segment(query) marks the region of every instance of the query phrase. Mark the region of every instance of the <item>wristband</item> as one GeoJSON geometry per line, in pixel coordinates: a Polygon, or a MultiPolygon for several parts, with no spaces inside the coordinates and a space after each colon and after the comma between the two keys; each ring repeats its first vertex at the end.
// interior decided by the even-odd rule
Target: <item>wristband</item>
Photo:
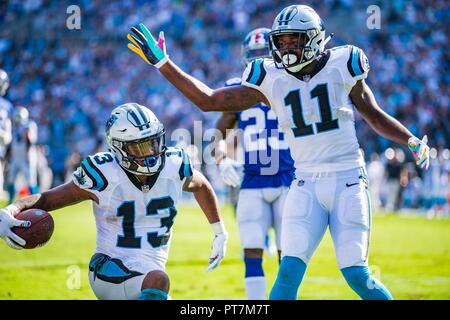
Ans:
{"type": "Polygon", "coordinates": [[[160,68],[169,61],[169,57],[166,53],[164,57],[165,58],[163,58],[156,64],[153,66],[156,67],[158,69],[160,68]]]}
{"type": "Polygon", "coordinates": [[[13,216],[13,217],[20,212],[19,206],[18,208],[15,204],[11,204],[4,208],[13,216]]]}
{"type": "Polygon", "coordinates": [[[222,233],[226,233],[225,225],[224,225],[223,221],[220,220],[220,221],[213,223],[210,224],[216,236],[217,235],[222,233]]]}

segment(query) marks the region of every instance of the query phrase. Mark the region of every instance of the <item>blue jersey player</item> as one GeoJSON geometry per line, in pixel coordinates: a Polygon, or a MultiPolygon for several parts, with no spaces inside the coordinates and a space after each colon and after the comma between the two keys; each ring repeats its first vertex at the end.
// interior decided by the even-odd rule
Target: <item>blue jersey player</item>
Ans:
{"type": "MultiPolygon", "coordinates": [[[[261,300],[266,298],[266,282],[262,266],[262,257],[267,233],[272,226],[276,235],[276,246],[280,255],[280,238],[281,216],[285,198],[293,178],[293,162],[287,144],[282,133],[278,131],[278,124],[275,113],[267,106],[261,103],[251,108],[241,112],[223,113],[216,126],[225,137],[226,130],[238,126],[244,153],[244,174],[240,189],[237,207],[237,219],[241,242],[244,249],[245,273],[245,284],[248,300],[261,300]]],[[[247,64],[258,58],[269,58],[268,35],[269,29],[259,28],[249,33],[245,38],[242,48],[243,62],[247,64]]],[[[237,187],[241,181],[236,169],[239,165],[235,160],[225,156],[224,141],[220,141],[216,156],[221,175],[225,183],[233,187],[237,187]]],[[[226,86],[241,85],[241,78],[234,78],[226,81],[226,86]]]]}

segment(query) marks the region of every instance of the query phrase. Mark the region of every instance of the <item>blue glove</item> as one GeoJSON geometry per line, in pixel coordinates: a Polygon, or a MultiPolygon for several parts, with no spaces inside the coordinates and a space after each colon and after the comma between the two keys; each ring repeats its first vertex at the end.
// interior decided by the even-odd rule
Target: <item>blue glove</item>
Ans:
{"type": "Polygon", "coordinates": [[[167,62],[169,57],[166,52],[164,33],[161,31],[159,35],[158,41],[156,41],[148,29],[142,23],[137,26],[131,28],[132,34],[128,34],[127,38],[132,42],[127,44],[128,48],[140,56],[143,60],[159,69],[162,66],[167,62]]]}

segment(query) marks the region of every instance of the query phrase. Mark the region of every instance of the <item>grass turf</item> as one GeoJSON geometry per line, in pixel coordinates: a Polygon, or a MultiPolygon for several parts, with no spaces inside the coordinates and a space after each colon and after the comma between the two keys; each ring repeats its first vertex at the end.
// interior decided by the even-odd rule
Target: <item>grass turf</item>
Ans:
{"type": "MultiPolygon", "coordinates": [[[[40,249],[15,251],[10,249],[1,241],[0,245],[0,299],[96,299],[90,288],[87,273],[87,266],[95,247],[95,226],[90,203],[83,203],[52,213],[55,220],[55,230],[51,241],[40,249]]],[[[371,242],[370,265],[374,275],[379,278],[389,289],[396,299],[450,299],[450,220],[429,220],[423,217],[388,214],[379,214],[374,216],[371,242]]],[[[231,207],[225,207],[223,213],[229,236],[227,256],[219,268],[209,274],[204,272],[210,252],[212,232],[200,209],[196,207],[180,206],[175,220],[173,239],[167,269],[171,282],[171,295],[173,299],[245,299],[245,293],[243,277],[244,269],[236,224],[231,207]]],[[[299,292],[299,299],[359,299],[346,284],[338,269],[330,236],[328,231],[308,266],[306,276],[299,292]]],[[[270,290],[275,279],[278,265],[276,257],[265,256],[264,268],[270,290]]]]}

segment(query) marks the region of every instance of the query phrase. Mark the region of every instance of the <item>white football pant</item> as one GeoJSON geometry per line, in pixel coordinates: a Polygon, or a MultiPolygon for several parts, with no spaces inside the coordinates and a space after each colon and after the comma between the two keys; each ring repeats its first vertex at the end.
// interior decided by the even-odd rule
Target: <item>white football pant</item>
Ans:
{"type": "Polygon", "coordinates": [[[297,172],[286,199],[283,215],[281,247],[283,256],[292,256],[297,257],[307,264],[321,240],[327,228],[329,226],[338,263],[340,269],[352,266],[366,266],[368,262],[368,255],[371,221],[371,210],[367,176],[365,168],[360,168],[342,171],[325,173],[307,173],[297,172]]]}

